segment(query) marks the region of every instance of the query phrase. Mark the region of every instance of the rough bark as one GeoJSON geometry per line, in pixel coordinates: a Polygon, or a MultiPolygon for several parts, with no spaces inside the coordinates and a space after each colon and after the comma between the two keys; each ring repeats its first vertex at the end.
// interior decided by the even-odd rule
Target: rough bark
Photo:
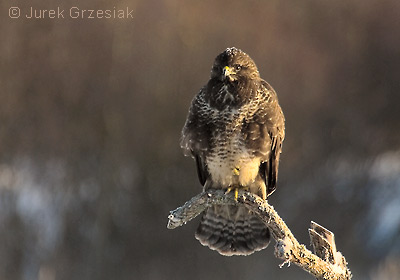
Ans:
{"type": "Polygon", "coordinates": [[[333,233],[312,221],[309,231],[312,245],[314,249],[314,253],[307,249],[305,245],[300,244],[282,219],[268,202],[255,195],[248,192],[240,191],[237,201],[232,193],[227,194],[221,190],[211,190],[199,194],[188,201],[182,206],[170,212],[167,228],[172,229],[183,225],[198,215],[211,205],[232,204],[242,204],[258,215],[269,228],[272,236],[276,242],[275,249],[275,256],[285,261],[281,265],[293,263],[314,276],[318,279],[340,280],[351,279],[352,275],[347,265],[345,258],[340,252],[336,251],[336,247],[333,233]]]}

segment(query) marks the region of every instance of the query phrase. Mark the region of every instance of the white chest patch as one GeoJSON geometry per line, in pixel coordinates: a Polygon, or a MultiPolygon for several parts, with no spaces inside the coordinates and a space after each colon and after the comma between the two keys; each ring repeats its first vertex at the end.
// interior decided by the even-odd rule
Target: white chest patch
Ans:
{"type": "Polygon", "coordinates": [[[227,187],[235,185],[247,186],[253,183],[259,171],[260,158],[256,157],[248,152],[239,141],[238,136],[237,136],[230,139],[232,140],[224,144],[224,139],[218,139],[216,140],[222,144],[220,146],[216,147],[212,154],[207,159],[207,165],[213,181],[227,187]]]}

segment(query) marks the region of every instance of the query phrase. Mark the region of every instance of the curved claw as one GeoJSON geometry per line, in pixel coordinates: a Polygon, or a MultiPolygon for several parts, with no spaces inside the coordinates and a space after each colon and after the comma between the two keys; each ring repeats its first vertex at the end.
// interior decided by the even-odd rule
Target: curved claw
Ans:
{"type": "Polygon", "coordinates": [[[239,188],[237,187],[228,187],[225,193],[226,194],[231,193],[229,192],[234,191],[234,196],[236,203],[238,199],[238,192],[239,188]]]}

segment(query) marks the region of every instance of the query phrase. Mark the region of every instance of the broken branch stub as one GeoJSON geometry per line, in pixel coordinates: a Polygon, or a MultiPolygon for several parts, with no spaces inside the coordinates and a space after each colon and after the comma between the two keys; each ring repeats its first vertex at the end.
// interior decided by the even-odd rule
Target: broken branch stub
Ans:
{"type": "Polygon", "coordinates": [[[311,241],[315,254],[308,250],[305,245],[300,244],[294,236],[283,220],[268,202],[249,192],[240,191],[237,200],[232,193],[227,194],[222,190],[210,190],[197,195],[180,207],[170,212],[167,228],[172,229],[183,225],[197,216],[212,205],[224,205],[228,204],[232,205],[239,204],[243,205],[253,212],[257,214],[260,218],[268,227],[274,240],[276,241],[275,252],[276,257],[284,260],[284,264],[294,263],[318,279],[331,280],[349,280],[352,276],[345,259],[340,252],[336,251],[336,246],[333,233],[312,221],[309,231],[311,241]]]}

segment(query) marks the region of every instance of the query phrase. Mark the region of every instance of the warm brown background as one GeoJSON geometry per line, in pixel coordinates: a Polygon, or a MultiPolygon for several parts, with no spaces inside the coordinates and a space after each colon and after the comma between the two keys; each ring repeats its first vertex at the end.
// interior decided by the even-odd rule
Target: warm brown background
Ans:
{"type": "Polygon", "coordinates": [[[183,156],[179,147],[179,137],[191,99],[208,79],[214,57],[226,47],[235,46],[249,53],[256,62],[263,77],[277,90],[286,118],[287,135],[282,156],[278,191],[269,199],[302,243],[309,245],[307,227],[312,219],[335,232],[339,250],[347,257],[355,279],[400,279],[400,0],[217,1],[144,0],[140,1],[19,1],[3,0],[0,6],[0,279],[257,279],[313,279],[296,267],[278,269],[279,260],[273,258],[273,247],[248,257],[223,257],[199,244],[193,237],[198,220],[172,231],[166,229],[168,213],[201,190],[196,176],[194,162],[183,156]],[[7,9],[18,5],[24,13],[31,6],[37,9],[64,8],[79,7],[83,9],[129,8],[134,10],[134,19],[10,19],[7,9]]]}

